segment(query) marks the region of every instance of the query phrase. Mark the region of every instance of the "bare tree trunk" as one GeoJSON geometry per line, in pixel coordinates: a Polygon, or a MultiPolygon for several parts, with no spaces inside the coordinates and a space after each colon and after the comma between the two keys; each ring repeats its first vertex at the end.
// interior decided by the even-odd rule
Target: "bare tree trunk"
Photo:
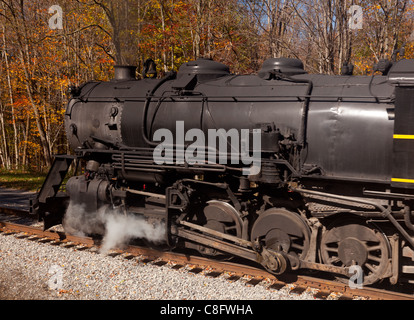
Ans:
{"type": "Polygon", "coordinates": [[[7,80],[9,92],[10,104],[12,119],[13,134],[14,142],[14,158],[15,168],[19,168],[19,153],[18,138],[16,124],[16,119],[14,107],[14,103],[13,92],[11,82],[10,72],[10,68],[8,60],[6,44],[5,28],[3,24],[2,28],[3,30],[3,41],[4,55],[4,59],[6,66],[7,80]]]}
{"type": "Polygon", "coordinates": [[[167,52],[165,34],[166,29],[165,22],[165,15],[163,5],[161,1],[160,3],[160,8],[161,20],[163,35],[163,42],[162,54],[163,62],[163,68],[164,72],[168,72],[167,59],[167,52]]]}
{"type": "Polygon", "coordinates": [[[0,160],[6,170],[9,170],[11,167],[11,163],[9,154],[8,149],[7,139],[6,138],[7,134],[5,128],[4,112],[4,108],[1,99],[0,101],[0,131],[2,139],[1,142],[2,143],[0,147],[0,160]]]}
{"type": "Polygon", "coordinates": [[[29,134],[30,126],[30,117],[31,116],[27,115],[26,125],[25,130],[26,128],[24,135],[23,140],[24,138],[24,143],[22,159],[22,165],[23,167],[27,167],[28,166],[27,159],[27,153],[28,145],[27,143],[29,134]]]}
{"type": "Polygon", "coordinates": [[[195,0],[196,16],[196,24],[193,43],[194,56],[194,60],[200,58],[201,52],[201,43],[202,23],[201,19],[202,17],[202,1],[204,0],[195,0]]]}

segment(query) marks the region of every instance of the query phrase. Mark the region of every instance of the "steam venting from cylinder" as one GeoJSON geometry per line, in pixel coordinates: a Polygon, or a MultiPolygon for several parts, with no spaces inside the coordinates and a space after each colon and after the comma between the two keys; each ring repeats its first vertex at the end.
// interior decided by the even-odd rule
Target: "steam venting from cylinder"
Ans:
{"type": "Polygon", "coordinates": [[[115,66],[115,76],[114,80],[117,81],[121,81],[136,80],[136,69],[138,69],[134,66],[115,66]]]}

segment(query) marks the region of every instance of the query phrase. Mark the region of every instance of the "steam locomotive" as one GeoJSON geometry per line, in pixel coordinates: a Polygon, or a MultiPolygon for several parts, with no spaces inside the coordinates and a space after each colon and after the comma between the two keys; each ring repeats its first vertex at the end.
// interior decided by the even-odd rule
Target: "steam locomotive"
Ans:
{"type": "Polygon", "coordinates": [[[80,204],[92,222],[100,211],[117,209],[119,214],[143,217],[152,223],[164,223],[163,242],[171,248],[192,248],[207,256],[219,258],[236,256],[259,263],[271,273],[280,274],[294,270],[307,269],[330,273],[343,281],[348,281],[356,265],[362,271],[364,284],[369,285],[388,279],[391,284],[414,281],[414,226],[412,222],[414,205],[414,60],[380,61],[373,76],[354,76],[345,65],[341,76],[307,74],[300,59],[278,58],[266,60],[257,75],[233,75],[227,66],[209,59],[202,59],[184,64],[177,73],[171,72],[161,79],[156,77],[153,61],[147,61],[144,79],[136,80],[136,68],[128,66],[115,66],[115,78],[108,82],[89,82],[80,87],[71,87],[72,97],[65,112],[66,134],[74,155],[58,155],[31,209],[39,218],[47,229],[64,221],[64,214],[70,204],[80,204]],[[71,165],[79,172],[66,183],[66,193],[58,192],[71,165]]]}

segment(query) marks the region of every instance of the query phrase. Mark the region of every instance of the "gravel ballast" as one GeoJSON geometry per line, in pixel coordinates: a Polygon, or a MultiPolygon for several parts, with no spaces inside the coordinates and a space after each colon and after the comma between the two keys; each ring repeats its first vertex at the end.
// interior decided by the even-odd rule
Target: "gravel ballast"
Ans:
{"type": "Polygon", "coordinates": [[[187,269],[174,270],[168,264],[162,267],[144,263],[138,258],[128,260],[121,256],[114,257],[91,251],[79,251],[75,249],[35,242],[25,239],[20,239],[13,235],[5,235],[0,233],[0,299],[5,300],[152,300],[315,300],[313,294],[309,289],[300,295],[290,293],[288,287],[277,290],[268,289],[265,281],[255,286],[246,285],[247,279],[243,279],[233,282],[225,279],[229,275],[223,274],[216,278],[211,278],[201,274],[189,273],[187,269]]]}

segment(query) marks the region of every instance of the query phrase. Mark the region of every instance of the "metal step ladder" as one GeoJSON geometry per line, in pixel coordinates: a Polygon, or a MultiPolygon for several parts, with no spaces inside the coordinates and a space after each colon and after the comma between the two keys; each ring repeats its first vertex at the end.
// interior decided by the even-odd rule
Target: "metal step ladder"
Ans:
{"type": "Polygon", "coordinates": [[[44,221],[44,229],[46,230],[61,223],[67,204],[66,205],[67,196],[58,194],[60,188],[68,172],[71,165],[76,157],[67,155],[60,155],[56,156],[53,164],[46,178],[40,191],[35,198],[30,200],[30,214],[37,215],[40,221],[44,221]]]}

